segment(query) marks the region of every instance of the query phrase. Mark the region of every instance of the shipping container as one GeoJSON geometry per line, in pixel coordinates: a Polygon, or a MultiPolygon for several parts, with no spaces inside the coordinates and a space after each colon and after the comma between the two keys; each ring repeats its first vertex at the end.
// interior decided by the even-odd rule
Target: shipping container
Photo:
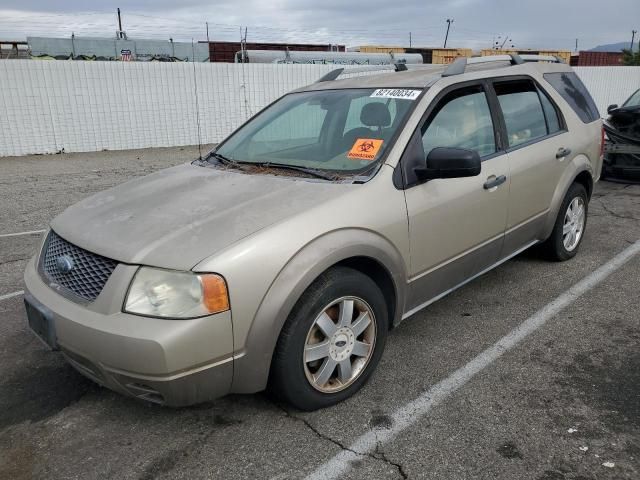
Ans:
{"type": "Polygon", "coordinates": [[[367,45],[356,47],[355,51],[363,53],[405,53],[405,48],[396,46],[383,46],[367,45]]]}
{"type": "Polygon", "coordinates": [[[414,48],[407,48],[404,50],[408,53],[419,53],[422,55],[424,64],[447,64],[453,62],[456,58],[464,56],[465,57],[472,57],[472,49],[442,48],[428,48],[416,47],[414,48]]]}
{"type": "Polygon", "coordinates": [[[500,55],[505,55],[514,54],[525,55],[529,54],[532,55],[555,56],[563,60],[564,63],[570,64],[571,58],[571,51],[567,50],[554,50],[512,49],[504,49],[500,50],[492,49],[485,49],[481,51],[481,56],[500,55]]]}
{"type": "Polygon", "coordinates": [[[590,51],[579,51],[577,66],[619,66],[623,65],[622,60],[623,56],[622,52],[612,52],[590,51]]]}
{"type": "Polygon", "coordinates": [[[451,63],[456,59],[460,57],[472,57],[472,50],[463,48],[459,49],[448,48],[448,49],[440,48],[442,49],[433,49],[432,54],[432,59],[431,63],[436,64],[447,64],[451,63]]]}

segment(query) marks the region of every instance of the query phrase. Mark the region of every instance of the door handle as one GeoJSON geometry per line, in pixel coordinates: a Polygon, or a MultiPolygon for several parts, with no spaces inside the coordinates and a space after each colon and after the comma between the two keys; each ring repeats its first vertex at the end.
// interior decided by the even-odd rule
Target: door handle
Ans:
{"type": "Polygon", "coordinates": [[[490,190],[495,188],[502,184],[506,181],[506,177],[505,175],[501,175],[497,177],[493,176],[489,177],[485,183],[484,182],[483,188],[486,190],[490,190]]]}
{"type": "Polygon", "coordinates": [[[556,155],[556,159],[562,159],[565,157],[569,156],[571,153],[571,149],[562,147],[557,151],[556,155]]]}

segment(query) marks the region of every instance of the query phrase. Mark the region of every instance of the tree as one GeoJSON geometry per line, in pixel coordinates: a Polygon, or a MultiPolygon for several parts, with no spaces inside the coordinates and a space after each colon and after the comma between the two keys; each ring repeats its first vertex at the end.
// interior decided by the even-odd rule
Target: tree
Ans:
{"type": "Polygon", "coordinates": [[[628,66],[640,66],[640,49],[637,53],[629,49],[622,49],[623,54],[622,61],[623,65],[628,66]]]}

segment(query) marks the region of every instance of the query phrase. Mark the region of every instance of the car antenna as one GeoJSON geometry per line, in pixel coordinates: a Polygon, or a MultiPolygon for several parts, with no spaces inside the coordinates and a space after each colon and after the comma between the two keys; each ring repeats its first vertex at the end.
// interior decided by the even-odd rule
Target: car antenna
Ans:
{"type": "Polygon", "coordinates": [[[195,61],[195,53],[194,40],[192,37],[192,56],[193,70],[194,88],[196,115],[197,128],[198,146],[199,160],[203,161],[202,160],[202,146],[201,131],[199,111],[198,93],[197,84],[196,70],[195,61]]]}

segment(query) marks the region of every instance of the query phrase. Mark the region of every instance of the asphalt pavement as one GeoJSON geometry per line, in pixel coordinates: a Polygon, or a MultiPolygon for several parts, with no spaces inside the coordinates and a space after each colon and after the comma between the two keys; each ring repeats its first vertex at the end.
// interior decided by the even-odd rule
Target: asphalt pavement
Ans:
{"type": "Polygon", "coordinates": [[[191,408],[171,409],[132,400],[95,385],[66,365],[59,353],[47,351],[27,328],[22,297],[22,272],[41,242],[41,233],[11,234],[44,230],[49,220],[69,205],[90,194],[134,177],[196,158],[197,148],[182,148],[7,158],[0,158],[0,436],[0,479],[201,479],[294,479],[329,474],[339,464],[342,479],[524,479],[551,480],[640,479],[640,254],[630,255],[601,277],[598,272],[640,241],[640,187],[603,182],[597,184],[590,206],[587,230],[580,252],[573,260],[562,263],[546,262],[534,248],[486,274],[403,322],[390,334],[384,356],[370,382],[357,395],[337,406],[311,413],[299,412],[262,394],[227,397],[191,408]],[[430,407],[400,424],[398,412],[419,400],[432,401],[442,384],[455,386],[430,407]],[[546,320],[507,350],[500,341],[540,314],[546,320]],[[456,374],[496,347],[501,353],[458,384],[456,374]],[[585,279],[596,278],[580,296],[568,290],[585,279]],[[377,439],[368,449],[356,449],[362,437],[377,439]],[[568,299],[560,310],[548,309],[559,298],[568,299]]]}

